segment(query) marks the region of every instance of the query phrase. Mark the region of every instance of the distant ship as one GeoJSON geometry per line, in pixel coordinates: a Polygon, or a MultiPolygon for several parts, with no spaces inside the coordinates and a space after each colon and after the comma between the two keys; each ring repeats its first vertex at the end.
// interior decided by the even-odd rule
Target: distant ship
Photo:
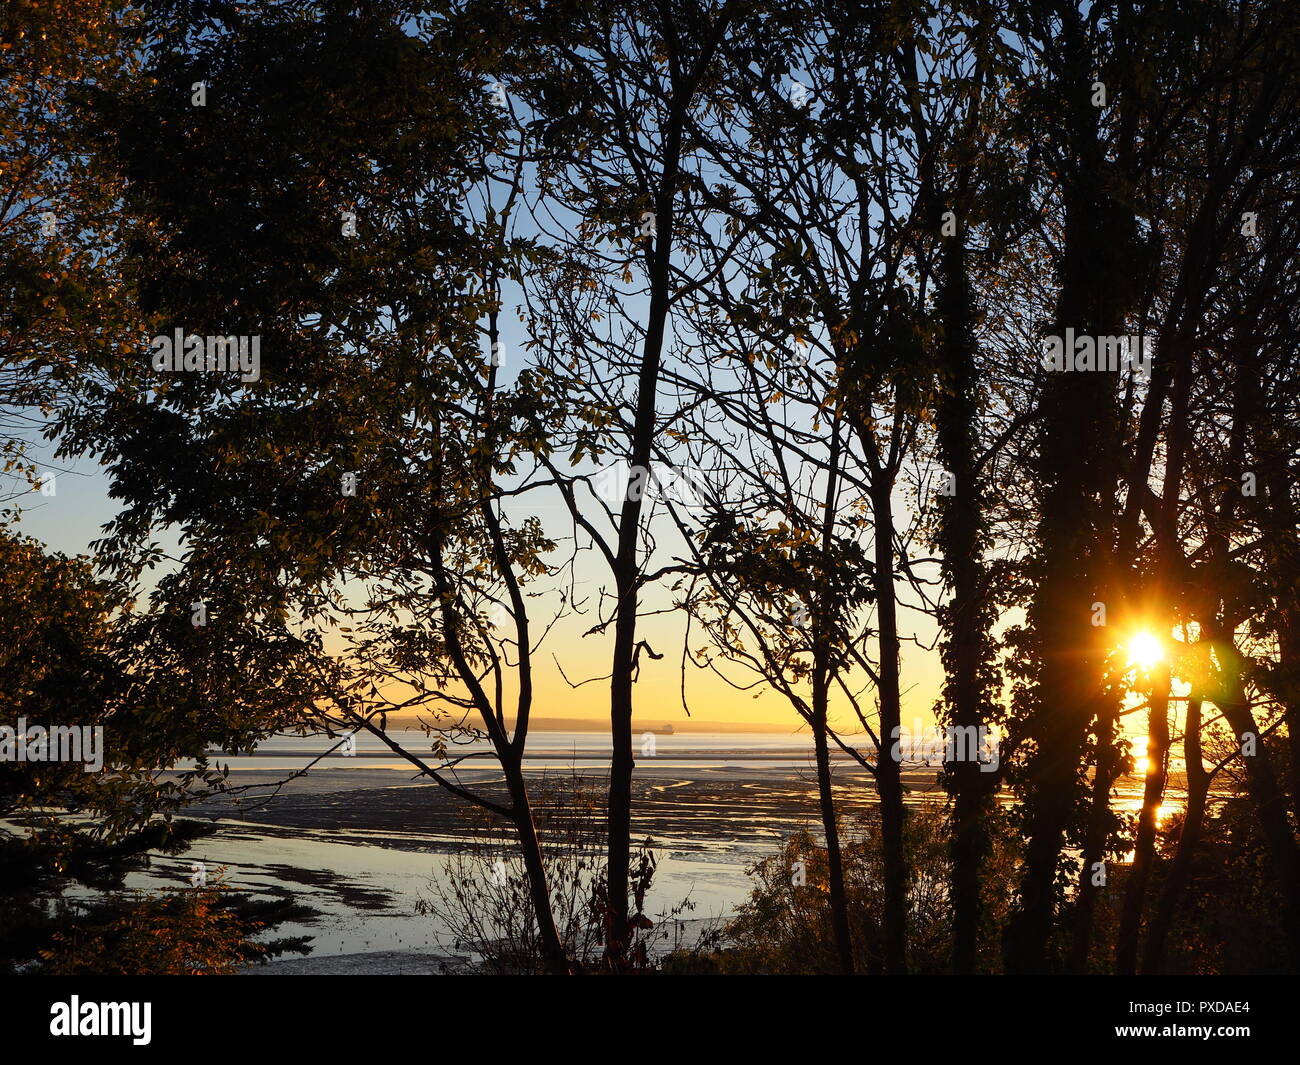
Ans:
{"type": "Polygon", "coordinates": [[[655,730],[658,734],[671,735],[675,733],[674,725],[670,724],[664,724],[660,729],[655,730]]]}

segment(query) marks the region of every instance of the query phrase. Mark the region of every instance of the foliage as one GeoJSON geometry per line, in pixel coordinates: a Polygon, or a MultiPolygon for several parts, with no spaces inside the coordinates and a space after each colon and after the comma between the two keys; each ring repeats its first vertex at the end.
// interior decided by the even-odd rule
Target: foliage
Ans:
{"type": "MultiPolygon", "coordinates": [[[[417,907],[449,931],[456,948],[472,951],[485,970],[498,974],[541,973],[545,966],[526,874],[507,834],[488,817],[480,815],[462,849],[449,857],[429,883],[430,893],[417,907]]],[[[556,925],[570,959],[588,969],[600,960],[608,922],[601,825],[602,799],[587,780],[578,776],[544,779],[536,789],[534,805],[556,925]]],[[[639,969],[648,969],[659,954],[676,946],[682,932],[677,919],[693,908],[688,898],[656,916],[644,913],[646,896],[652,886],[657,857],[648,838],[635,849],[628,901],[635,933],[630,953],[639,969]]]]}
{"type": "MultiPolygon", "coordinates": [[[[805,828],[785,839],[778,851],[754,863],[747,871],[757,882],[732,919],[699,949],[678,951],[663,963],[666,972],[709,971],[736,974],[826,974],[840,972],[830,919],[825,848],[811,831],[805,828]]],[[[928,973],[947,971],[952,916],[945,812],[940,805],[929,803],[911,809],[904,838],[910,875],[907,892],[913,971],[928,973]]],[[[884,904],[879,815],[869,815],[841,826],[847,900],[859,973],[881,971],[880,941],[884,904]]],[[[1005,818],[994,820],[993,842],[984,887],[983,970],[997,970],[996,931],[1005,919],[1018,858],[1016,841],[1005,818]]]]}
{"type": "MultiPolygon", "coordinates": [[[[210,886],[173,892],[139,893],[116,901],[107,919],[78,921],[54,934],[53,945],[40,951],[43,975],[232,975],[240,965],[290,950],[306,953],[305,940],[296,939],[265,946],[252,938],[267,927],[265,921],[232,905],[233,890],[220,874],[210,886]]],[[[282,907],[278,910],[272,920],[283,919],[282,907]]]]}

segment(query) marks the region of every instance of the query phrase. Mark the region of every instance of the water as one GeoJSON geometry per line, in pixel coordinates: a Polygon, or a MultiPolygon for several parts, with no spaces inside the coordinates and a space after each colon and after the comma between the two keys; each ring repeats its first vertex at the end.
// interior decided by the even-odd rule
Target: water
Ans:
{"type": "MultiPolygon", "coordinates": [[[[801,768],[812,764],[812,739],[807,733],[728,733],[698,732],[657,733],[635,732],[633,749],[639,761],[652,759],[661,768],[702,768],[726,766],[741,768],[801,768]]],[[[297,769],[320,757],[329,768],[412,770],[412,764],[396,754],[378,738],[363,731],[355,735],[353,755],[336,749],[342,737],[282,735],[269,738],[253,753],[212,752],[213,760],[234,769],[297,769]]],[[[608,732],[536,731],[529,734],[525,763],[532,767],[595,769],[609,766],[612,746],[608,732]]],[[[463,760],[464,768],[493,768],[494,757],[489,740],[480,739],[449,745],[449,757],[463,760]]],[[[392,738],[411,754],[431,758],[432,740],[416,728],[390,729],[392,738]]],[[[869,737],[847,737],[846,741],[870,752],[869,737]]],[[[836,761],[851,762],[850,756],[836,749],[831,754],[836,761]]]]}
{"type": "MultiPolygon", "coordinates": [[[[427,815],[442,795],[434,783],[416,780],[414,768],[369,734],[360,734],[353,755],[325,754],[336,741],[322,736],[277,736],[251,754],[219,755],[215,760],[232,768],[231,782],[279,779],[316,761],[312,774],[296,782],[265,815],[201,807],[214,821],[215,833],[178,858],[155,856],[151,869],[129,877],[128,887],[146,889],[188,886],[195,862],[203,862],[210,876],[223,867],[226,881],[240,890],[291,897],[322,912],[317,922],[277,928],[276,935],[311,934],[315,957],[385,952],[458,953],[449,931],[430,915],[417,913],[417,902],[430,897],[430,880],[445,880],[447,857],[465,844],[454,823],[427,815]]],[[[634,808],[638,832],[651,836],[660,863],[645,907],[648,915],[664,914],[688,898],[696,905],[687,915],[694,929],[727,918],[754,886],[744,867],[774,850],[790,831],[817,824],[811,737],[804,734],[683,732],[671,734],[636,733],[637,778],[646,785],[634,808]]],[[[598,788],[610,759],[610,740],[603,732],[536,732],[531,735],[526,766],[533,778],[584,769],[598,788]]],[[[875,803],[874,788],[867,774],[845,753],[833,749],[838,798],[847,817],[875,803]]],[[[462,782],[479,784],[499,778],[486,740],[453,747],[462,782]]],[[[905,764],[910,803],[941,795],[933,781],[939,767],[905,764]]],[[[1141,778],[1121,781],[1116,807],[1132,811],[1140,805],[1141,778]]],[[[430,757],[431,740],[415,729],[392,733],[409,751],[430,757]]],[[[1162,813],[1179,807],[1175,781],[1162,813]]]]}

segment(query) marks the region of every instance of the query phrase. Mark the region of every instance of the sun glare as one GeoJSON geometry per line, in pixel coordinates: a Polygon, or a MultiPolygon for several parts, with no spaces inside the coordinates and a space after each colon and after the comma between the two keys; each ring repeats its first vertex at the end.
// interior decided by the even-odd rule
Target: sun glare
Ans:
{"type": "Polygon", "coordinates": [[[1133,636],[1128,645],[1129,657],[1129,664],[1134,665],[1145,671],[1150,669],[1163,660],[1163,649],[1159,640],[1151,633],[1143,631],[1133,636]]]}

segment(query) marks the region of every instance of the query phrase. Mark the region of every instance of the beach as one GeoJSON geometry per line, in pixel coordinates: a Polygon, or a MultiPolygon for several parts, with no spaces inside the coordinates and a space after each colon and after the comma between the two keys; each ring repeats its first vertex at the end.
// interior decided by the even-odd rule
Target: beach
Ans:
{"type": "MultiPolygon", "coordinates": [[[[304,776],[286,779],[332,743],[318,737],[279,737],[251,756],[230,756],[229,793],[193,805],[184,816],[208,822],[214,831],[182,856],[154,856],[149,870],[133,876],[131,886],[151,888],[189,884],[196,862],[237,890],[294,899],[320,912],[314,921],[278,927],[276,935],[312,935],[312,954],[250,967],[248,973],[416,973],[454,971],[472,962],[433,917],[416,911],[449,856],[466,847],[469,831],[482,814],[379,747],[372,737],[359,737],[356,756],[330,755],[304,776]]],[[[646,905],[646,913],[661,916],[688,899],[692,907],[674,931],[686,937],[725,918],[745,899],[752,885],[745,866],[774,851],[782,838],[803,827],[818,828],[818,814],[810,739],[805,735],[657,735],[655,755],[637,758],[632,838],[648,841],[659,862],[646,905]]],[[[535,757],[528,762],[530,787],[540,794],[551,786],[570,788],[575,777],[596,796],[603,795],[606,738],[599,734],[539,733],[535,757]]],[[[836,763],[836,791],[843,817],[850,820],[875,802],[869,773],[842,755],[836,763]]],[[[457,768],[456,781],[497,802],[505,798],[499,775],[483,759],[468,759],[457,768]]],[[[941,796],[934,767],[917,767],[908,772],[909,801],[941,796]]]]}
{"type": "MultiPolygon", "coordinates": [[[[360,737],[355,756],[329,755],[303,776],[292,775],[333,743],[320,737],[278,737],[251,756],[230,756],[229,792],[190,806],[185,817],[209,822],[214,831],[179,857],[154,856],[149,871],[133,875],[130,886],[154,888],[189,884],[196,862],[237,890],[292,899],[320,912],[313,921],[279,927],[276,935],[311,935],[313,953],[250,967],[248,973],[436,973],[466,969],[474,960],[433,917],[416,911],[450,856],[465,849],[481,813],[381,747],[372,737],[360,737]]],[[[648,841],[659,862],[645,913],[677,924],[673,931],[686,939],[726,919],[754,886],[745,867],[774,852],[782,839],[804,827],[820,832],[811,744],[807,735],[658,735],[655,755],[638,757],[633,806],[633,840],[648,841]],[[675,918],[665,916],[687,899],[692,908],[675,918]]],[[[529,786],[540,796],[550,787],[571,788],[575,779],[597,799],[604,794],[607,738],[599,734],[543,733],[528,764],[529,786]]],[[[870,773],[839,751],[834,764],[836,805],[848,825],[876,804],[870,773]]],[[[506,799],[500,777],[483,758],[469,758],[457,767],[455,781],[498,803],[506,799]]],[[[943,802],[937,764],[906,766],[907,803],[943,802]]]]}

